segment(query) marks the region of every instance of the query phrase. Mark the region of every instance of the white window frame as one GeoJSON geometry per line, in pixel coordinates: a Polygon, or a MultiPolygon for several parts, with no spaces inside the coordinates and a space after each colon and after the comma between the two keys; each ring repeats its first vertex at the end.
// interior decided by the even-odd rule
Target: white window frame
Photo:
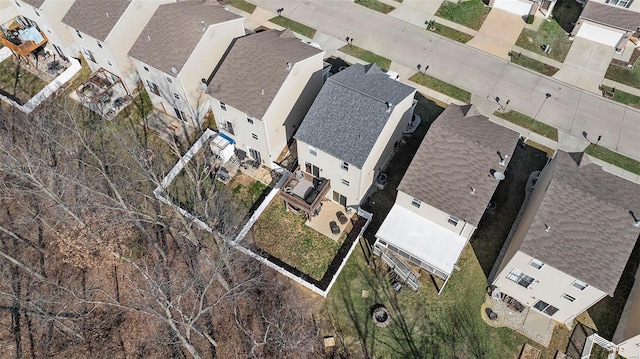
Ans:
{"type": "Polygon", "coordinates": [[[166,76],[167,83],[168,82],[172,84],[173,84],[173,80],[170,78],[172,77],[166,76]]]}
{"type": "Polygon", "coordinates": [[[341,183],[346,186],[349,186],[350,184],[350,182],[344,179],[341,179],[341,183]]]}
{"type": "Polygon", "coordinates": [[[588,284],[584,282],[579,280],[575,280],[571,285],[575,288],[581,291],[582,291],[588,287],[589,286],[588,284]]]}
{"type": "Polygon", "coordinates": [[[540,270],[544,265],[544,263],[538,260],[534,259],[533,258],[529,264],[532,267],[538,270],[540,270]]]}
{"type": "Polygon", "coordinates": [[[143,65],[143,69],[147,72],[150,72],[149,68],[145,65],[144,67],[143,65]]]}
{"type": "Polygon", "coordinates": [[[226,111],[227,111],[226,104],[220,101],[220,106],[221,110],[226,111]]]}
{"type": "Polygon", "coordinates": [[[96,40],[96,43],[98,47],[102,49],[103,47],[102,43],[100,41],[96,40]]]}
{"type": "Polygon", "coordinates": [[[573,302],[577,299],[576,298],[566,293],[562,295],[562,298],[569,301],[569,302],[573,302]]]}
{"type": "Polygon", "coordinates": [[[457,218],[453,216],[449,215],[448,219],[447,220],[448,224],[455,226],[457,226],[460,220],[460,219],[457,218]]]}
{"type": "Polygon", "coordinates": [[[523,287],[528,288],[531,284],[535,282],[535,278],[529,276],[524,273],[523,272],[516,269],[514,269],[507,275],[507,279],[508,279],[514,282],[523,287]]]}
{"type": "Polygon", "coordinates": [[[348,163],[343,161],[341,164],[341,169],[347,171],[349,171],[349,165],[348,163]]]}
{"type": "Polygon", "coordinates": [[[314,156],[317,156],[317,148],[312,146],[309,146],[309,153],[314,156]]]}
{"type": "Polygon", "coordinates": [[[251,117],[247,116],[247,122],[251,124],[254,124],[254,121],[251,117]]]}
{"type": "Polygon", "coordinates": [[[419,199],[413,198],[412,197],[411,205],[417,208],[420,208],[422,203],[419,199]]]}
{"type": "Polygon", "coordinates": [[[173,91],[173,95],[175,99],[180,100],[180,95],[178,93],[174,92],[173,91]]]}
{"type": "Polygon", "coordinates": [[[632,1],[633,0],[608,0],[606,3],[610,5],[626,8],[628,8],[630,5],[632,1]]]}
{"type": "Polygon", "coordinates": [[[105,59],[107,64],[110,66],[113,66],[112,62],[108,59],[105,59]]]}
{"type": "Polygon", "coordinates": [[[259,140],[258,135],[254,133],[251,133],[252,138],[256,140],[259,140]]]}

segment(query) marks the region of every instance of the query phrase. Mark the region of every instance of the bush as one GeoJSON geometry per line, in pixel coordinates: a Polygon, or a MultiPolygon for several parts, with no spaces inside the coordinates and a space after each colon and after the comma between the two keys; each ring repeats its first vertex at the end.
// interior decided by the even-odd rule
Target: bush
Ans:
{"type": "Polygon", "coordinates": [[[533,24],[534,22],[534,17],[535,19],[534,15],[528,15],[526,22],[528,24],[533,24]]]}

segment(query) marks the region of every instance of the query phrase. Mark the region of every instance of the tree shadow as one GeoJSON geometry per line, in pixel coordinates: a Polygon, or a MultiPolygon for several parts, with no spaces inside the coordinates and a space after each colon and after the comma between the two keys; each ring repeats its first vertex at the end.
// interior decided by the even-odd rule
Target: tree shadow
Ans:
{"type": "Polygon", "coordinates": [[[573,0],[558,0],[553,10],[553,18],[567,33],[571,33],[582,11],[583,6],[573,0]]]}

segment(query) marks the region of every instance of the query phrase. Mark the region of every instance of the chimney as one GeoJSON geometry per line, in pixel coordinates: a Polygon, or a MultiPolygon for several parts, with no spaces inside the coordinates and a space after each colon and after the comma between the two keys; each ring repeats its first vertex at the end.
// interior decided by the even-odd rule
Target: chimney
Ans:
{"type": "Polygon", "coordinates": [[[386,107],[387,105],[387,111],[385,112],[390,113],[393,107],[393,104],[389,102],[385,102],[386,107]]]}

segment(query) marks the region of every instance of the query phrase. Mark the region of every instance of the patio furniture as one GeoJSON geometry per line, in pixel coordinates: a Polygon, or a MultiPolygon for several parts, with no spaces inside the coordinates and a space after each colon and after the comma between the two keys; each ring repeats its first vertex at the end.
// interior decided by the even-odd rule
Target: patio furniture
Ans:
{"type": "Polygon", "coordinates": [[[335,221],[331,221],[329,224],[332,234],[336,235],[340,234],[340,228],[335,221]]]}
{"type": "Polygon", "coordinates": [[[494,321],[498,319],[498,316],[496,312],[495,312],[490,308],[485,308],[485,312],[490,321],[494,321]]]}
{"type": "Polygon", "coordinates": [[[342,224],[346,224],[348,220],[344,213],[341,211],[337,211],[336,214],[338,221],[342,224]]]}

